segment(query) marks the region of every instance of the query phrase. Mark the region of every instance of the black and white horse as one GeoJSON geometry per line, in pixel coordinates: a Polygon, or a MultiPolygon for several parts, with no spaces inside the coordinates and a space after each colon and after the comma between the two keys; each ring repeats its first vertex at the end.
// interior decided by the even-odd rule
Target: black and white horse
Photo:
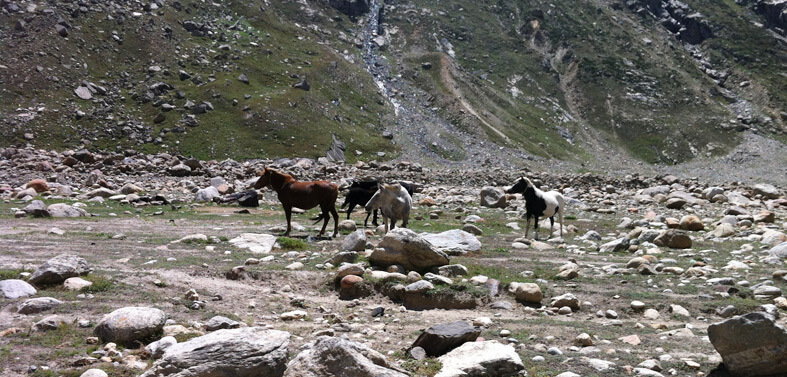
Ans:
{"type": "Polygon", "coordinates": [[[563,233],[563,214],[565,203],[563,196],[557,191],[544,192],[534,186],[528,178],[520,177],[505,193],[523,193],[526,203],[526,232],[525,237],[528,237],[531,217],[535,219],[534,229],[536,234],[535,239],[538,240],[539,218],[550,218],[550,235],[552,234],[554,225],[554,217],[557,213],[560,226],[560,232],[561,238],[563,233]]]}

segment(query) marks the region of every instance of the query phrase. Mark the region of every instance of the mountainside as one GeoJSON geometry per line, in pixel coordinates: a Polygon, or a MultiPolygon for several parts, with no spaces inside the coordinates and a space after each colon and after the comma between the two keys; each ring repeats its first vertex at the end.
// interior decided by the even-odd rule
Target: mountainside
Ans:
{"type": "Polygon", "coordinates": [[[0,31],[4,52],[0,59],[0,116],[2,145],[30,144],[51,149],[78,148],[179,153],[205,159],[324,156],[334,137],[345,143],[348,161],[402,158],[424,162],[485,161],[516,165],[520,159],[547,158],[581,162],[618,151],[650,163],[674,163],[729,153],[741,140],[743,130],[785,142],[787,98],[786,1],[549,1],[394,1],[369,0],[233,1],[37,2],[1,0],[0,31]]]}

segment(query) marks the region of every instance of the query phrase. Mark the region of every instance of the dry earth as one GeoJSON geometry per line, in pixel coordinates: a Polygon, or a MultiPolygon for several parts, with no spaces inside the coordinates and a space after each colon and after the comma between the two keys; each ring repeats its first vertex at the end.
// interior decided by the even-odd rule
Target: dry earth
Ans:
{"type": "MultiPolygon", "coordinates": [[[[743,314],[764,303],[752,299],[750,286],[768,279],[778,267],[759,262],[771,245],[761,244],[756,236],[770,230],[785,232],[785,206],[759,199],[748,207],[754,212],[767,208],[776,213],[776,221],[737,228],[735,236],[714,241],[704,239],[707,232],[693,232],[691,249],[650,248],[646,250],[667,265],[685,269],[704,265],[712,269],[704,276],[675,275],[663,272],[645,276],[624,267],[635,255],[629,252],[598,252],[598,246],[631,231],[617,227],[623,217],[649,219],[651,228],[660,229],[663,219],[697,212],[709,231],[730,204],[703,202],[677,210],[665,208],[663,202],[635,199],[633,190],[618,189],[606,194],[601,187],[588,190],[567,210],[566,237],[520,250],[512,245],[523,233],[504,224],[515,222],[525,225],[514,210],[523,203],[515,200],[506,210],[478,207],[478,188],[440,185],[415,195],[416,204],[429,196],[437,201],[436,207],[417,206],[411,228],[422,233],[461,228],[463,219],[472,214],[480,216],[482,251],[450,259],[468,267],[468,278],[483,274],[503,282],[537,282],[544,293],[543,305],[562,293],[574,293],[583,305],[580,311],[561,316],[546,308],[537,310],[523,306],[504,291],[500,297],[477,297],[477,309],[413,311],[379,294],[352,301],[339,300],[333,285],[334,270],[319,267],[339,250],[346,231],[337,239],[315,240],[312,227],[294,233],[294,238],[306,241],[302,249],[275,248],[272,261],[247,266],[249,278],[229,281],[224,274],[249,259],[266,257],[231,245],[226,241],[246,232],[277,233],[284,220],[274,197],[266,192],[261,207],[241,215],[237,206],[195,204],[134,207],[110,201],[103,203],[87,202],[87,210],[96,217],[59,219],[12,218],[14,210],[27,204],[10,198],[0,205],[0,270],[4,278],[14,278],[59,254],[74,254],[84,257],[94,270],[86,277],[102,288],[72,293],[59,286],[41,288],[35,297],[56,297],[66,304],[41,314],[25,315],[15,313],[20,300],[3,300],[0,312],[0,359],[4,375],[75,376],[90,367],[102,368],[114,375],[138,375],[142,371],[128,365],[128,359],[88,366],[74,365],[101,346],[87,343],[93,328],[78,328],[77,321],[87,318],[93,326],[106,313],[125,306],[154,306],[165,311],[173,323],[188,328],[189,333],[176,336],[181,341],[203,333],[204,322],[218,314],[249,324],[292,332],[291,357],[320,330],[333,329],[334,333],[368,344],[418,375],[432,375],[438,368],[433,359],[418,361],[408,359],[406,350],[422,329],[440,323],[489,317],[492,324],[484,328],[481,337],[515,343],[530,376],[553,376],[568,370],[584,376],[624,375],[643,360],[660,358],[664,375],[695,376],[709,373],[721,361],[707,337],[706,326],[722,319],[715,310],[732,304],[743,314]],[[53,313],[66,317],[67,324],[52,332],[31,332],[31,324],[53,313]],[[578,279],[556,280],[558,268],[572,258],[581,267],[578,279]],[[193,288],[206,303],[205,308],[190,310],[182,297],[193,288]],[[740,294],[728,294],[728,287],[705,283],[711,277],[732,277],[740,294]],[[630,307],[634,299],[659,312],[658,319],[648,319],[630,307]],[[282,321],[279,314],[294,310],[305,310],[309,316],[305,320],[282,321]],[[575,337],[583,332],[592,335],[594,346],[572,348],[575,337]],[[196,232],[212,237],[209,242],[171,243],[196,232]],[[603,372],[594,368],[588,358],[610,361],[615,365],[603,372]],[[743,261],[748,270],[722,269],[732,259],[743,261]],[[579,238],[589,231],[597,231],[604,239],[595,243],[579,238]],[[668,311],[671,304],[682,305],[690,314],[687,318],[668,311]],[[489,308],[492,301],[512,302],[514,310],[489,308]],[[384,317],[372,318],[371,310],[380,306],[385,309],[384,317]],[[297,260],[305,266],[293,272],[284,267],[297,260]],[[640,344],[628,344],[620,338],[636,334],[640,344]],[[548,347],[558,347],[563,355],[547,354],[548,347]],[[616,264],[618,274],[602,268],[616,264]],[[61,236],[50,232],[55,227],[65,231],[61,236]],[[611,309],[618,317],[605,315],[611,309]]],[[[314,212],[294,216],[296,222],[306,224],[314,212]]],[[[123,356],[142,356],[141,349],[126,349],[123,356]]],[[[778,280],[772,283],[784,290],[787,284],[778,280]]],[[[359,225],[364,217],[358,212],[353,217],[359,225]]],[[[369,238],[374,245],[381,239],[379,234],[369,238]]]]}

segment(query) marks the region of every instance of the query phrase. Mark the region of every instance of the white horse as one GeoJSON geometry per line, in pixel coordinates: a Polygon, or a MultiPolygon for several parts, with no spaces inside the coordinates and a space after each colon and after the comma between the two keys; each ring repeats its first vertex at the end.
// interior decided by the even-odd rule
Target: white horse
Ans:
{"type": "Polygon", "coordinates": [[[412,198],[406,189],[400,183],[388,184],[381,184],[378,185],[378,190],[367,203],[365,208],[368,213],[379,208],[382,216],[385,227],[385,233],[389,231],[388,218],[392,219],[390,229],[395,228],[395,222],[402,219],[402,227],[406,228],[409,220],[409,216],[412,206],[412,198]]]}
{"type": "Polygon", "coordinates": [[[544,218],[548,217],[550,220],[550,235],[552,234],[554,225],[554,217],[557,213],[560,225],[560,235],[562,238],[563,232],[563,212],[565,205],[563,195],[556,191],[545,192],[535,187],[529,179],[524,177],[520,177],[511,188],[506,191],[506,193],[523,193],[526,203],[526,232],[525,237],[528,237],[531,217],[535,219],[534,229],[536,234],[535,239],[538,240],[539,218],[544,218]]]}

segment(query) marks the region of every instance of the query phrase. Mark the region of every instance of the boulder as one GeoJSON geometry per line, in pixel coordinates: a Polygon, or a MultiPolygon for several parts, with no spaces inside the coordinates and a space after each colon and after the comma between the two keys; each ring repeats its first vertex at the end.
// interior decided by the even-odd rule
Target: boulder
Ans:
{"type": "Polygon", "coordinates": [[[507,205],[507,198],[504,191],[498,188],[487,186],[482,189],[480,193],[480,202],[482,206],[493,208],[505,208],[507,205]]]}
{"type": "Polygon", "coordinates": [[[623,237],[624,238],[619,238],[601,245],[600,249],[599,251],[603,253],[606,252],[618,252],[627,250],[630,242],[629,238],[623,237]]]}
{"type": "Polygon", "coordinates": [[[787,259],[787,242],[782,242],[771,249],[769,250],[769,254],[773,257],[781,259],[783,261],[787,259]]]}
{"type": "Polygon", "coordinates": [[[732,224],[726,223],[720,223],[712,232],[708,233],[713,237],[718,238],[723,238],[732,236],[736,233],[732,224]]]}
{"type": "Polygon", "coordinates": [[[438,250],[428,241],[411,230],[404,228],[395,228],[386,234],[369,257],[369,262],[373,265],[385,267],[392,265],[402,265],[408,270],[422,271],[426,272],[430,270],[434,267],[439,267],[449,264],[449,258],[445,253],[438,250]]]}
{"type": "Polygon", "coordinates": [[[508,287],[508,291],[515,296],[517,300],[522,301],[528,303],[534,303],[539,304],[543,298],[542,292],[540,288],[537,284],[533,283],[527,283],[511,282],[508,287]]]}
{"type": "Polygon", "coordinates": [[[555,307],[560,308],[566,306],[570,308],[574,311],[580,310],[580,303],[578,299],[571,293],[567,293],[560,296],[553,297],[549,307],[555,307]]]}
{"type": "Polygon", "coordinates": [[[92,270],[88,265],[85,259],[74,255],[63,254],[55,257],[44,263],[35,270],[29,279],[29,283],[36,285],[49,284],[59,284],[63,282],[68,278],[87,274],[92,270]]]}
{"type": "Polygon", "coordinates": [[[685,232],[678,230],[672,229],[668,229],[660,234],[660,235],[652,242],[658,246],[671,248],[682,249],[690,248],[692,245],[692,241],[690,237],[685,232]]]}
{"type": "Polygon", "coordinates": [[[33,200],[22,210],[28,215],[36,218],[47,217],[51,216],[47,210],[47,206],[43,201],[39,200],[33,200]]]}
{"type": "Polygon", "coordinates": [[[54,298],[48,297],[40,297],[38,298],[28,299],[20,304],[17,308],[17,312],[20,314],[33,314],[42,312],[53,308],[63,304],[63,302],[54,298]]]}
{"type": "Polygon", "coordinates": [[[770,199],[775,199],[779,198],[780,194],[778,189],[772,185],[768,184],[758,184],[753,187],[753,191],[755,195],[760,195],[765,198],[770,199]]]}
{"type": "Polygon", "coordinates": [[[269,234],[248,233],[244,233],[239,236],[230,240],[229,243],[240,249],[248,248],[253,254],[266,254],[270,253],[276,243],[277,237],[269,234]]]}
{"type": "Polygon", "coordinates": [[[64,288],[68,290],[74,291],[78,291],[82,289],[93,285],[93,282],[83,279],[79,277],[72,277],[65,280],[63,284],[64,288]]]}
{"type": "Polygon", "coordinates": [[[456,229],[434,234],[426,233],[421,234],[422,237],[433,245],[437,250],[452,256],[463,255],[469,252],[479,251],[481,248],[481,242],[472,234],[463,230],[456,229]]]}
{"type": "Polygon", "coordinates": [[[461,377],[478,376],[501,377],[516,376],[525,368],[520,357],[512,345],[505,345],[496,341],[482,341],[478,342],[468,342],[438,358],[444,367],[434,377],[461,377]]]}
{"type": "Polygon", "coordinates": [[[60,326],[66,323],[65,319],[63,317],[56,315],[50,315],[37,322],[33,324],[32,329],[34,332],[56,330],[60,326]]]}
{"type": "Polygon", "coordinates": [[[699,231],[704,230],[704,225],[699,217],[692,215],[687,215],[680,218],[679,228],[683,230],[694,231],[699,231]]]}
{"type": "Polygon", "coordinates": [[[427,355],[434,356],[441,356],[467,342],[471,342],[476,340],[480,334],[481,329],[470,325],[463,321],[458,321],[450,323],[435,325],[424,331],[415,341],[410,348],[420,347],[425,350],[427,355]]]}
{"type": "Polygon", "coordinates": [[[135,341],[142,340],[163,330],[167,315],[159,309],[148,307],[125,307],[116,310],[104,316],[95,327],[94,332],[103,342],[113,342],[124,345],[133,345],[135,341]]]}
{"type": "Polygon", "coordinates": [[[192,170],[189,166],[181,163],[174,166],[168,167],[167,172],[171,175],[177,177],[182,177],[187,176],[191,174],[192,170]]]}
{"type": "Polygon", "coordinates": [[[60,218],[67,217],[87,217],[91,215],[84,209],[72,206],[65,203],[56,203],[48,206],[47,210],[52,217],[56,217],[60,218]]]}
{"type": "Polygon", "coordinates": [[[15,279],[9,279],[0,281],[0,293],[2,293],[2,297],[6,299],[14,299],[28,297],[36,294],[37,292],[35,288],[31,285],[23,280],[15,279]]]}
{"type": "Polygon", "coordinates": [[[241,193],[237,200],[241,207],[259,207],[259,199],[257,191],[246,191],[241,193]]]}
{"type": "Polygon", "coordinates": [[[172,345],[165,350],[163,357],[139,377],[163,377],[168,376],[187,377],[245,377],[268,376],[275,377],[282,376],[285,370],[290,336],[288,332],[267,329],[260,327],[249,327],[245,328],[220,330],[180,343],[172,345]]]}
{"type": "Polygon", "coordinates": [[[347,236],[342,243],[342,251],[364,251],[366,246],[367,239],[364,231],[360,230],[352,233],[347,236]]]}
{"type": "Polygon", "coordinates": [[[338,227],[339,231],[346,231],[355,232],[357,229],[357,225],[356,225],[354,220],[343,220],[339,222],[338,227]]]}
{"type": "Polygon", "coordinates": [[[214,331],[224,329],[230,329],[239,328],[241,324],[239,322],[226,317],[220,316],[214,316],[207,321],[204,328],[208,331],[214,331]]]}
{"type": "Polygon", "coordinates": [[[195,195],[194,201],[204,202],[208,202],[213,200],[213,199],[221,196],[217,188],[212,186],[206,187],[208,188],[199,189],[195,195]]]}
{"type": "Polygon", "coordinates": [[[741,316],[736,316],[719,323],[711,324],[708,328],[708,336],[716,351],[720,354],[725,365],[732,376],[782,376],[787,375],[787,332],[783,327],[776,323],[773,317],[763,312],[754,312],[741,316]]]}
{"type": "Polygon", "coordinates": [[[164,336],[164,337],[147,345],[144,350],[149,354],[152,359],[158,359],[162,357],[165,350],[175,344],[177,344],[177,339],[173,336],[164,336]]]}
{"type": "Polygon", "coordinates": [[[284,376],[289,377],[343,377],[366,376],[391,377],[407,377],[408,373],[397,368],[386,360],[384,356],[362,344],[349,340],[337,337],[319,336],[314,342],[310,343],[288,363],[284,376]]]}

